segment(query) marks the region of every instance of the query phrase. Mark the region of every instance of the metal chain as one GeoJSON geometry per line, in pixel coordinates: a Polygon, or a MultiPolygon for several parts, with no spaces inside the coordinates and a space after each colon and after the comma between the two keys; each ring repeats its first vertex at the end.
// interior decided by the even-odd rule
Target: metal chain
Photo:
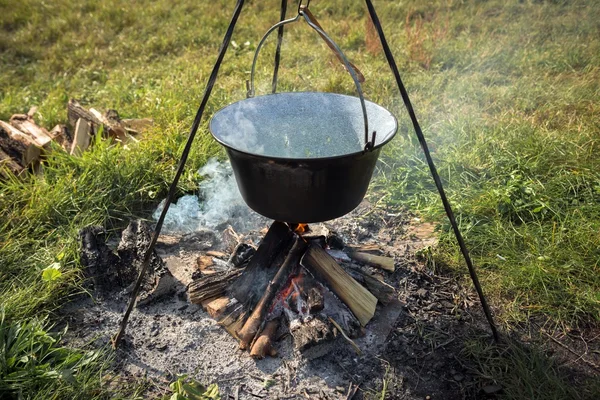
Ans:
{"type": "Polygon", "coordinates": [[[376,12],[371,0],[365,0],[370,16],[377,31],[388,63],[393,73],[404,103],[425,156],[432,176],[441,199],[446,213],[451,225],[468,268],[470,276],[472,280],[480,300],[484,313],[489,324],[495,341],[499,341],[498,333],[489,307],[485,297],[476,272],[465,243],[455,218],[453,211],[447,198],[440,178],[429,151],[427,143],[417,119],[406,89],[402,81],[395,61],[388,44],[376,12]]]}

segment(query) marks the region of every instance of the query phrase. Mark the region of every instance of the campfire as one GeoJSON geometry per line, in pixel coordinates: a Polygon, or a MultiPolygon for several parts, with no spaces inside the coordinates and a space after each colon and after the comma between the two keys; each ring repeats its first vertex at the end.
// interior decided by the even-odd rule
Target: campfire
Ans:
{"type": "Polygon", "coordinates": [[[359,249],[344,245],[339,237],[322,229],[312,230],[307,224],[288,224],[275,221],[270,227],[256,252],[248,251],[248,245],[238,245],[227,265],[211,266],[209,262],[201,261],[201,272],[189,286],[189,296],[192,303],[200,304],[230,334],[239,341],[241,349],[249,350],[251,356],[258,359],[278,354],[274,344],[277,338],[288,333],[292,336],[295,350],[308,358],[314,358],[327,353],[330,343],[341,338],[349,342],[360,353],[359,347],[351,340],[364,334],[366,326],[375,314],[378,302],[385,305],[395,298],[395,289],[371,272],[368,266],[389,272],[394,272],[394,259],[374,253],[378,250],[374,245],[359,249]]]}

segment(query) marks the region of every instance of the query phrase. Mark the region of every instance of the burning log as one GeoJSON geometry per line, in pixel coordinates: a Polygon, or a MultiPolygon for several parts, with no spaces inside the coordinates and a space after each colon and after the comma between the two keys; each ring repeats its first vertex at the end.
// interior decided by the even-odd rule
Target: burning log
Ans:
{"type": "Polygon", "coordinates": [[[324,250],[320,247],[311,245],[302,258],[301,265],[306,268],[317,276],[323,279],[331,289],[350,309],[359,321],[362,326],[366,325],[374,315],[377,302],[377,298],[360,284],[338,265],[334,259],[324,250]]]}
{"type": "Polygon", "coordinates": [[[277,221],[272,224],[257,250],[250,260],[244,274],[237,280],[232,290],[232,295],[240,302],[248,305],[252,309],[264,293],[270,280],[274,277],[278,270],[277,266],[274,262],[279,254],[286,250],[291,242],[293,233],[286,224],[277,221]]]}
{"type": "Polygon", "coordinates": [[[220,271],[213,274],[203,276],[194,280],[190,285],[189,290],[189,297],[191,302],[195,304],[200,304],[204,301],[225,295],[227,289],[233,282],[237,278],[241,275],[243,270],[235,269],[236,270],[224,271],[220,271]]]}
{"type": "Polygon", "coordinates": [[[238,333],[241,342],[240,347],[243,349],[247,348],[256,335],[264,319],[273,300],[282,287],[287,281],[291,273],[296,267],[306,248],[306,243],[300,237],[296,236],[294,243],[283,264],[273,279],[268,285],[263,295],[243,327],[238,333]]]}
{"type": "Polygon", "coordinates": [[[279,326],[279,319],[274,319],[266,323],[265,327],[258,337],[254,344],[251,346],[250,356],[256,359],[262,359],[268,355],[272,357],[276,356],[277,352],[273,346],[274,338],[276,334],[277,330],[279,326]]]}

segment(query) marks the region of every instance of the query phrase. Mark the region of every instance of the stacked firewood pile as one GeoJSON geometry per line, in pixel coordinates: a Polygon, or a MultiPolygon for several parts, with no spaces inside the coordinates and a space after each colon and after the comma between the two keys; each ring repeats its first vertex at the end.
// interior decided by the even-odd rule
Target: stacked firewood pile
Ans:
{"type": "Polygon", "coordinates": [[[104,113],[92,108],[87,109],[75,100],[69,100],[67,111],[69,126],[61,124],[57,125],[49,131],[35,122],[34,117],[37,111],[36,107],[31,108],[27,114],[16,114],[11,117],[8,122],[0,121],[0,176],[5,177],[9,174],[19,175],[27,170],[35,170],[44,156],[51,148],[51,142],[55,142],[65,151],[74,156],[80,155],[90,147],[94,135],[102,130],[104,138],[110,139],[123,143],[131,140],[135,140],[134,136],[151,126],[154,122],[149,118],[139,119],[121,119],[117,111],[110,109],[104,113]]]}

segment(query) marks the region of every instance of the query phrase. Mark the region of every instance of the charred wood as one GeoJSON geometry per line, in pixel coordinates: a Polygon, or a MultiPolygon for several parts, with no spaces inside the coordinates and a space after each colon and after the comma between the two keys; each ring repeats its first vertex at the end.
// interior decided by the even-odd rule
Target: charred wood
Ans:
{"type": "Polygon", "coordinates": [[[221,315],[220,319],[217,321],[219,325],[223,326],[232,337],[239,339],[237,333],[244,325],[248,317],[248,312],[245,307],[241,304],[237,302],[230,302],[226,308],[221,315]]]}
{"type": "Polygon", "coordinates": [[[272,224],[256,252],[250,260],[244,274],[238,279],[232,289],[232,295],[241,302],[248,305],[251,310],[264,293],[270,280],[274,277],[278,270],[274,262],[277,256],[285,250],[291,241],[293,233],[286,224],[277,221],[272,224]]]}
{"type": "Polygon", "coordinates": [[[243,327],[238,333],[241,343],[241,348],[246,348],[252,342],[268,312],[268,309],[276,295],[281,289],[283,285],[287,282],[289,277],[297,267],[300,259],[306,250],[306,243],[299,237],[295,236],[294,243],[283,264],[276,274],[274,278],[269,282],[263,295],[243,327]]]}
{"type": "Polygon", "coordinates": [[[194,280],[189,287],[189,298],[192,303],[199,304],[207,300],[222,296],[226,293],[227,288],[240,276],[243,270],[235,269],[236,270],[214,272],[213,274],[203,276],[194,280]]]}

